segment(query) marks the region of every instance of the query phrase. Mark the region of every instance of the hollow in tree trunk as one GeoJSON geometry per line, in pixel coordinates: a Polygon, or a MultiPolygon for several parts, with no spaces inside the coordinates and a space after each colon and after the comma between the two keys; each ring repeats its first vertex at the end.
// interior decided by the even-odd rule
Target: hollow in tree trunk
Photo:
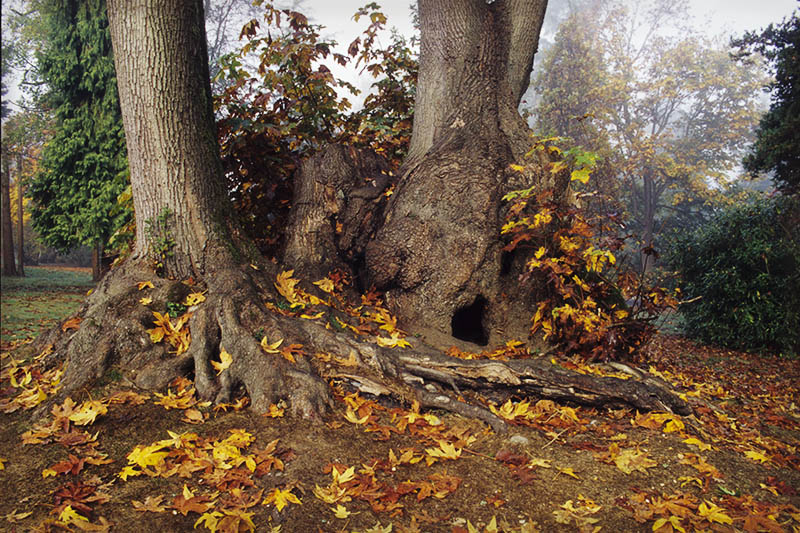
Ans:
{"type": "MultiPolygon", "coordinates": [[[[62,397],[114,367],[142,388],[161,388],[177,375],[192,375],[199,395],[222,402],[244,389],[257,412],[286,399],[294,412],[310,416],[324,412],[331,404],[327,379],[340,379],[361,390],[480,417],[501,431],[504,423],[484,407],[482,398],[535,395],[593,404],[628,404],[640,409],[663,409],[686,412],[686,405],[658,381],[599,378],[569,372],[542,361],[459,360],[409,336],[407,349],[383,347],[373,335],[355,334],[332,303],[322,319],[268,310],[264,300],[279,302],[274,289],[278,267],[261,259],[239,228],[224,188],[213,124],[201,0],[109,0],[108,8],[136,212],[137,242],[132,257],[105,276],[85,305],[79,331],[62,334],[57,329],[41,342],[53,341],[52,363],[67,358],[62,397]],[[173,353],[150,339],[154,310],[185,299],[189,292],[204,292],[206,301],[190,308],[189,329],[191,340],[173,353]],[[263,338],[304,346],[293,358],[275,355],[275,349],[258,341],[263,338]],[[230,366],[211,366],[223,350],[233,356],[230,366]],[[153,282],[144,304],[137,283],[153,282]],[[314,353],[333,354],[329,357],[310,357],[314,353]]],[[[482,297],[492,318],[501,296],[499,247],[489,239],[496,236],[502,190],[514,186],[506,172],[523,129],[515,109],[533,52],[521,59],[511,50],[532,31],[537,35],[544,6],[535,2],[498,2],[488,5],[483,2],[422,2],[422,17],[442,15],[433,7],[447,8],[458,23],[439,39],[469,34],[459,46],[471,51],[456,70],[445,77],[448,114],[432,121],[431,145],[408,168],[388,206],[384,188],[397,181],[375,155],[335,146],[305,163],[299,179],[285,267],[317,268],[320,275],[334,266],[379,282],[393,294],[398,310],[414,322],[430,318],[432,325],[449,330],[452,313],[482,297]],[[535,27],[520,27],[513,15],[536,7],[535,27]],[[485,94],[458,106],[451,90],[485,94]],[[415,304],[430,304],[430,312],[418,309],[415,304]],[[445,192],[438,200],[432,192],[445,192]]],[[[432,46],[425,36],[435,28],[423,23],[423,48],[430,57],[432,46]]]]}

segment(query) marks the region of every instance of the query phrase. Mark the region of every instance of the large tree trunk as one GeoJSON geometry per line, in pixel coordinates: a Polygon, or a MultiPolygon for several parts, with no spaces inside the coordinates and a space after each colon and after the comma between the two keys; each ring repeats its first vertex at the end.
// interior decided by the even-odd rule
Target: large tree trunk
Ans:
{"type": "Polygon", "coordinates": [[[383,226],[366,249],[366,263],[372,281],[387,292],[395,308],[412,327],[452,333],[461,338],[484,344],[513,336],[526,336],[531,315],[520,297],[512,299],[504,293],[508,286],[499,236],[503,206],[501,199],[507,191],[529,185],[520,181],[521,175],[510,170],[508,165],[521,158],[530,145],[529,132],[516,109],[527,86],[547,0],[500,0],[490,3],[472,0],[420,0],[421,42],[420,71],[412,141],[403,176],[388,207],[383,226]]]}
{"type": "Polygon", "coordinates": [[[0,191],[0,207],[1,225],[2,269],[2,275],[7,276],[17,276],[14,254],[13,227],[11,216],[10,183],[10,167],[6,157],[3,157],[2,166],[2,188],[0,191]]]}
{"type": "MultiPolygon", "coordinates": [[[[140,387],[161,388],[177,375],[191,375],[200,396],[224,402],[240,387],[249,395],[254,409],[261,412],[286,399],[294,412],[314,416],[331,406],[327,378],[344,381],[361,390],[480,417],[501,430],[504,423],[481,404],[487,396],[539,395],[597,405],[626,403],[640,409],[687,410],[684,403],[658,383],[587,376],[562,370],[541,361],[458,360],[411,337],[409,349],[382,347],[375,337],[379,332],[364,334],[367,304],[349,307],[319,291],[325,309],[311,317],[291,312],[274,290],[278,268],[251,253],[250,241],[241,235],[224,189],[210,103],[201,0],[109,0],[108,9],[137,217],[137,247],[131,259],[105,276],[87,302],[78,332],[64,334],[58,328],[39,342],[56,346],[48,362],[68,359],[61,397],[76,390],[114,366],[140,387]],[[188,349],[173,352],[153,342],[146,329],[153,327],[153,309],[162,312],[168,302],[183,302],[188,293],[205,290],[206,301],[190,308],[188,349]],[[262,338],[302,346],[304,354],[329,354],[333,357],[280,356],[267,344],[258,343],[262,338]],[[215,373],[211,368],[223,350],[232,356],[231,364],[215,373]],[[145,304],[136,282],[152,281],[145,304]],[[153,262],[162,276],[153,275],[153,262]]],[[[432,147],[396,193],[404,198],[391,205],[386,238],[409,254],[431,247],[430,268],[414,263],[425,255],[409,255],[415,283],[432,292],[397,291],[400,304],[446,298],[447,306],[434,305],[435,318],[482,294],[490,307],[499,296],[500,256],[495,244],[501,191],[508,186],[505,170],[513,151],[512,122],[505,123],[499,103],[514,108],[520,84],[503,70],[501,80],[476,78],[476,91],[504,91],[505,97],[486,95],[471,102],[463,125],[434,135],[432,147]],[[457,187],[468,215],[443,200],[434,206],[455,220],[431,212],[427,195],[434,186],[457,187]],[[467,270],[448,270],[465,246],[477,240],[479,251],[466,254],[467,270]],[[398,243],[397,230],[408,228],[412,245],[398,243]],[[459,277],[460,292],[436,268],[459,277]],[[433,246],[423,238],[431,233],[445,244],[433,246]],[[463,181],[454,180],[449,172],[463,172],[463,181]],[[391,223],[402,216],[408,220],[401,225],[391,223]],[[473,143],[474,135],[491,146],[473,143]]],[[[330,266],[353,270],[370,269],[373,278],[397,269],[398,255],[368,247],[380,240],[386,187],[395,180],[375,155],[335,146],[304,164],[285,260],[322,276],[330,266]],[[375,261],[385,254],[386,266],[375,261]]],[[[513,32],[504,29],[505,37],[474,49],[483,69],[508,68],[513,32]]],[[[499,1],[486,11],[483,2],[453,2],[489,16],[495,29],[516,27],[503,10],[531,4],[499,1]]],[[[406,279],[396,275],[393,284],[404,290],[406,279]]],[[[476,18],[461,30],[478,31],[476,18]]]]}

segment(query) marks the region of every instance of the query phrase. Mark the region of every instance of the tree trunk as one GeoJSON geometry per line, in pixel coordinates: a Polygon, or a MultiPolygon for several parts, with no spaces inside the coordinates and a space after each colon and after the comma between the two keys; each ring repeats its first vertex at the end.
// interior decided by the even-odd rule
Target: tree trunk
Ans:
{"type": "Polygon", "coordinates": [[[98,242],[93,245],[92,250],[92,280],[96,282],[99,281],[103,274],[102,256],[103,252],[103,246],[98,242]]]}
{"type": "Polygon", "coordinates": [[[17,275],[21,277],[25,277],[24,268],[24,223],[23,200],[24,189],[23,188],[23,155],[17,154],[17,207],[18,215],[17,236],[18,256],[17,275]]]}
{"type": "MultiPolygon", "coordinates": [[[[686,413],[686,404],[658,383],[580,375],[541,361],[459,361],[412,337],[406,349],[383,347],[378,341],[379,331],[367,332],[364,317],[376,312],[365,303],[347,307],[340,296],[329,296],[318,290],[320,312],[308,316],[290,310],[285,297],[274,291],[278,267],[248,252],[250,242],[241,235],[224,189],[211,109],[201,0],[109,0],[108,8],[136,210],[137,246],[132,258],[103,278],[86,303],[78,332],[63,333],[57,328],[39,342],[55,344],[47,363],[68,360],[59,399],[104,374],[112,365],[142,388],[159,389],[178,375],[192,375],[198,395],[225,403],[238,388],[244,390],[259,413],[280,400],[288,400],[293,412],[308,416],[321,413],[332,406],[327,380],[336,378],[362,390],[479,417],[501,431],[504,423],[482,405],[482,397],[535,394],[597,405],[626,403],[640,409],[664,409],[686,413]],[[205,294],[205,302],[190,305],[188,346],[171,351],[152,341],[153,311],[163,313],[167,303],[184,302],[189,292],[205,294]],[[281,357],[271,345],[282,338],[284,347],[302,345],[302,353],[281,357]],[[220,362],[222,350],[231,355],[230,365],[214,373],[211,362],[220,362]],[[151,281],[153,287],[142,294],[136,282],[151,281]],[[153,262],[162,276],[153,275],[153,262]]],[[[429,216],[418,228],[406,222],[414,246],[436,248],[427,271],[414,262],[406,266],[433,277],[432,295],[413,293],[422,303],[445,293],[453,307],[481,295],[491,307],[499,297],[500,251],[489,237],[496,238],[501,190],[508,186],[506,167],[513,151],[512,122],[506,123],[499,105],[515,106],[516,78],[505,74],[491,82],[479,76],[481,69],[508,68],[513,31],[504,29],[504,38],[478,49],[464,67],[484,91],[504,91],[504,98],[487,95],[469,103],[471,112],[457,128],[434,134],[432,147],[397,193],[407,199],[393,203],[388,220],[429,216]],[[464,248],[450,248],[477,240],[481,249],[465,259],[474,272],[454,271],[468,296],[446,293],[453,288],[436,269],[447,270],[464,248]],[[445,213],[430,212],[426,195],[437,186],[458,187],[466,216],[444,200],[435,205],[445,213]],[[420,203],[412,217],[401,211],[412,208],[415,196],[420,203]],[[430,233],[445,244],[419,240],[430,233]],[[466,66],[473,58],[482,62],[478,70],[466,66]],[[448,172],[464,172],[461,183],[448,172]],[[473,236],[457,225],[466,223],[473,236]]],[[[286,260],[309,268],[340,265],[357,270],[360,258],[367,258],[364,267],[380,274],[380,264],[370,264],[370,246],[379,241],[386,187],[394,181],[378,157],[342,147],[333,147],[304,164],[286,260]]],[[[482,2],[455,2],[490,17],[495,30],[503,29],[504,9],[530,3],[497,1],[491,9],[482,2]]],[[[471,18],[471,32],[484,26],[471,18]]],[[[415,301],[398,292],[402,304],[415,301]]],[[[394,244],[412,252],[418,251],[394,240],[394,244]]],[[[396,240],[397,226],[385,235],[396,240]]],[[[394,286],[401,287],[405,280],[398,276],[394,286]]],[[[455,192],[444,196],[454,203],[455,192]]]]}
{"type": "Polygon", "coordinates": [[[503,292],[509,287],[499,235],[504,207],[501,197],[510,190],[530,186],[508,167],[530,148],[529,130],[516,110],[528,82],[547,1],[498,0],[492,3],[470,0],[420,0],[421,42],[420,73],[411,146],[403,168],[405,172],[386,210],[385,222],[366,250],[366,265],[372,281],[389,294],[390,301],[411,327],[450,333],[482,345],[512,336],[526,337],[531,315],[522,295],[513,300],[503,292]]]}
{"type": "Polygon", "coordinates": [[[7,160],[4,156],[2,163],[2,188],[0,191],[0,211],[1,219],[2,275],[7,276],[16,276],[17,274],[14,256],[13,226],[11,215],[10,184],[10,168],[7,160]]]}

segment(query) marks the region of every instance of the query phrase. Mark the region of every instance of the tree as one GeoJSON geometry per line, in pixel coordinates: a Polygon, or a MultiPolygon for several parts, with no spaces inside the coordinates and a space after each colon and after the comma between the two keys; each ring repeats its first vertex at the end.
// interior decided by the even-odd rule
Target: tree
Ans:
{"type": "Polygon", "coordinates": [[[10,178],[10,167],[8,155],[4,152],[2,159],[2,186],[0,200],[2,203],[0,213],[2,217],[2,275],[7,276],[17,276],[17,271],[14,256],[14,252],[13,229],[11,217],[10,178]]]}
{"type": "MultiPolygon", "coordinates": [[[[686,404],[656,382],[592,377],[556,368],[548,361],[463,360],[450,357],[422,342],[403,339],[394,319],[373,295],[366,295],[359,310],[342,306],[334,288],[348,275],[334,272],[314,289],[303,289],[292,275],[261,259],[240,229],[223,185],[221,163],[213,127],[213,118],[200,0],[111,0],[108,9],[136,214],[136,246],[128,261],[104,278],[87,302],[80,328],[73,336],[56,335],[53,359],[67,358],[63,396],[115,365],[141,387],[162,387],[179,373],[193,373],[198,394],[226,402],[239,386],[249,394],[254,410],[263,411],[281,399],[289,399],[292,411],[312,415],[325,410],[331,400],[325,378],[347,375],[360,389],[480,417],[502,430],[502,420],[478,404],[456,401],[453,389],[472,399],[478,390],[498,394],[539,394],[597,404],[626,402],[642,409],[660,408],[686,412],[686,404]],[[377,316],[392,336],[373,331],[368,335],[352,335],[367,328],[362,318],[377,316]],[[192,310],[175,321],[167,314],[150,312],[156,307],[178,310],[181,303],[192,310]],[[311,357],[316,352],[350,353],[344,367],[332,357],[311,357]],[[322,315],[303,317],[314,306],[323,306],[322,315]],[[144,303],[139,289],[153,284],[144,303]],[[175,349],[167,356],[164,339],[175,349]],[[154,262],[162,276],[153,275],[154,262]]],[[[385,239],[400,247],[394,232],[406,226],[409,238],[418,240],[438,224],[437,236],[446,240],[452,224],[402,197],[428,193],[432,181],[441,188],[451,182],[463,186],[437,202],[455,218],[460,213],[446,202],[458,202],[474,216],[497,218],[482,202],[490,199],[497,210],[506,165],[522,142],[514,136],[524,131],[516,109],[533,56],[529,27],[541,22],[544,4],[422,1],[420,14],[437,22],[461,21],[441,34],[445,25],[423,22],[421,76],[417,109],[434,117],[419,117],[422,139],[414,143],[405,179],[396,189],[386,224],[377,211],[384,187],[367,183],[365,170],[375,170],[374,156],[339,146],[311,158],[301,171],[300,182],[315,183],[324,210],[352,197],[353,205],[340,205],[340,230],[349,242],[363,242],[357,228],[370,228],[369,219],[391,228],[392,220],[404,219],[399,226],[366,242],[385,239]],[[465,84],[483,92],[458,109],[456,94],[465,94],[465,84]],[[427,216],[416,229],[402,209],[416,208],[415,217],[427,216]],[[443,61],[458,68],[445,70],[443,61]],[[496,153],[482,145],[490,142],[496,153]],[[479,156],[492,158],[481,164],[479,156]]],[[[472,279],[481,273],[481,261],[494,261],[500,271],[499,249],[478,233],[475,257],[466,258],[472,279]]],[[[459,239],[434,247],[428,259],[445,269],[459,239]]],[[[394,293],[405,302],[431,297],[408,289],[398,280],[394,293]]],[[[438,277],[427,289],[446,295],[451,283],[438,277]]],[[[367,251],[367,269],[386,250],[367,251]]],[[[488,232],[488,222],[476,222],[474,228],[488,232]]],[[[309,218],[293,226],[310,226],[315,221],[309,218]]],[[[459,304],[453,296],[443,309],[459,304]]],[[[419,264],[408,261],[404,268],[419,268],[419,264]]]]}
{"type": "Polygon", "coordinates": [[[745,167],[752,173],[771,172],[780,189],[789,194],[797,194],[800,190],[800,15],[796,11],[789,19],[778,25],[771,24],[760,33],[750,32],[740,39],[732,41],[739,49],[739,58],[755,51],[765,57],[770,64],[774,80],[769,86],[772,92],[772,100],[769,111],[763,116],[760,122],[755,143],[744,160],[745,167]]]}
{"type": "MultiPolygon", "coordinates": [[[[757,89],[764,79],[757,65],[744,65],[731,61],[727,48],[701,38],[688,28],[681,28],[681,21],[687,18],[684,4],[654,0],[633,10],[618,2],[602,2],[588,10],[575,13],[565,21],[543,63],[544,67],[535,84],[543,96],[537,114],[539,127],[548,132],[572,137],[575,141],[612,159],[606,179],[617,181],[620,191],[627,191],[626,207],[634,229],[647,250],[653,243],[662,223],[688,199],[709,200],[716,189],[711,184],[724,184],[740,159],[758,115],[757,89]],[[679,30],[669,33],[670,26],[679,30]]],[[[642,256],[642,268],[652,265],[652,256],[646,252],[642,256]]]]}
{"type": "Polygon", "coordinates": [[[111,211],[127,184],[127,166],[124,134],[118,100],[108,23],[103,1],[54,0],[47,5],[43,14],[48,32],[43,49],[38,58],[39,74],[48,85],[43,104],[54,111],[55,130],[42,155],[41,170],[32,181],[29,193],[35,204],[33,215],[34,227],[46,244],[64,252],[82,243],[94,248],[94,278],[99,279],[102,249],[115,230],[125,223],[129,213],[122,211],[115,215],[111,211]]]}

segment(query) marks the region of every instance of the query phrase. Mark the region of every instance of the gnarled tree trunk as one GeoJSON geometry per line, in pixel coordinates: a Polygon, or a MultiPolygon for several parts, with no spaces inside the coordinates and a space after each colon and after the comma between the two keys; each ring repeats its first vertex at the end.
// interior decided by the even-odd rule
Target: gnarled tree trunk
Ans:
{"type": "MultiPolygon", "coordinates": [[[[222,403],[241,386],[250,396],[253,408],[262,412],[281,399],[288,399],[293,411],[311,416],[330,407],[330,394],[324,378],[346,380],[358,389],[479,417],[501,430],[504,424],[480,403],[483,396],[538,395],[598,405],[626,403],[640,409],[686,410],[686,404],[657,382],[600,378],[569,372],[540,361],[458,360],[412,337],[406,350],[383,347],[374,337],[329,328],[329,321],[268,311],[264,299],[279,302],[273,286],[279,269],[258,257],[248,239],[242,236],[225,193],[213,123],[200,0],[109,0],[108,7],[136,211],[137,245],[132,258],[104,278],[86,303],[78,332],[50,334],[55,347],[51,362],[68,359],[62,397],[115,366],[140,387],[160,388],[177,375],[192,375],[199,395],[222,403]],[[172,352],[150,339],[153,311],[205,289],[206,301],[191,308],[189,349],[172,352]],[[261,337],[304,345],[305,352],[337,355],[326,359],[297,355],[294,360],[262,351],[261,337]],[[214,372],[211,364],[223,350],[232,356],[231,364],[214,372]],[[136,282],[152,281],[144,302],[136,282]]],[[[419,127],[433,131],[429,141],[417,141],[419,162],[411,162],[388,202],[386,191],[396,181],[377,156],[334,146],[303,164],[284,266],[308,271],[303,277],[327,274],[331,267],[342,267],[388,288],[401,314],[447,332],[460,309],[483,304],[489,324],[501,323],[503,309],[501,255],[497,240],[503,191],[521,186],[512,180],[506,168],[517,154],[522,126],[516,110],[535,46],[527,32],[537,36],[545,4],[539,2],[454,0],[447,2],[422,1],[421,15],[435,20],[423,24],[424,69],[429,81],[437,62],[460,58],[444,77],[444,86],[421,98],[420,109],[436,110],[424,99],[447,97],[446,112],[419,127]],[[453,91],[461,91],[466,97],[462,107],[453,91]],[[442,35],[425,38],[439,27],[442,35]]],[[[333,304],[326,312],[341,325],[333,304]]],[[[472,334],[468,340],[486,340],[472,334]]]]}
{"type": "Polygon", "coordinates": [[[421,39],[419,84],[410,152],[404,164],[405,173],[386,211],[384,223],[366,249],[366,264],[372,281],[388,292],[392,304],[411,326],[447,332],[482,345],[513,335],[526,336],[531,314],[520,298],[510,298],[499,234],[502,225],[503,195],[510,190],[527,185],[508,167],[530,147],[529,131],[516,109],[527,86],[547,1],[543,0],[512,0],[491,2],[468,0],[420,0],[421,39]]]}

